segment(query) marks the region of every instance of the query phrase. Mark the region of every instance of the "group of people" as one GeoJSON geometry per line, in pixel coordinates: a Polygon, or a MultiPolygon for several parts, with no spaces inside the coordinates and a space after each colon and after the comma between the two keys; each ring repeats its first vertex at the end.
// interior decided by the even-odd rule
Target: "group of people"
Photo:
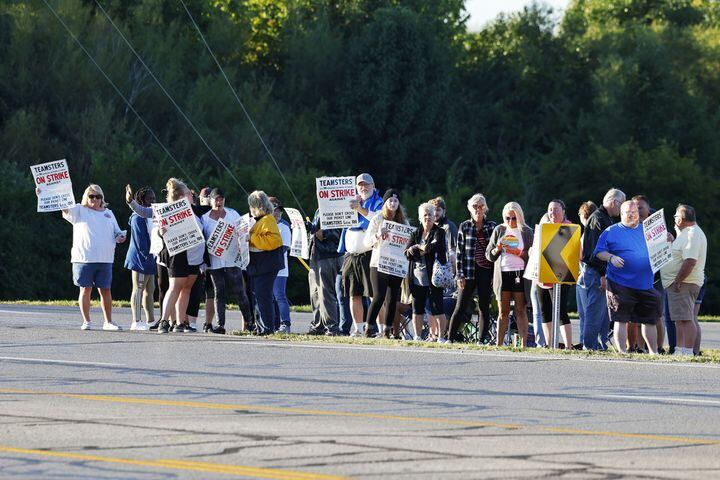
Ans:
{"type": "MultiPolygon", "coordinates": [[[[469,218],[457,226],[447,218],[444,200],[439,196],[418,206],[417,225],[405,247],[409,273],[404,278],[383,272],[379,265],[381,242],[390,234],[383,220],[410,225],[399,191],[390,188],[381,195],[371,174],[365,173],[356,176],[357,195],[349,205],[357,212],[358,226],[344,229],[323,229],[319,209],[308,223],[311,265],[309,279],[313,316],[309,334],[402,338],[409,327],[401,318],[410,313],[411,339],[444,342],[466,341],[461,332],[477,302],[480,340],[503,346],[512,316],[517,330],[518,347],[553,345],[551,287],[525,274],[533,251],[534,230],[526,221],[522,206],[510,201],[502,207],[500,224],[489,219],[487,199],[478,192],[467,200],[469,218]],[[498,304],[498,318],[495,326],[489,309],[493,294],[498,304]]],[[[610,330],[616,351],[662,352],[666,328],[671,353],[692,355],[699,353],[700,331],[696,316],[704,291],[707,242],[691,206],[680,204],[674,214],[676,236],[667,233],[671,248],[670,262],[654,275],[641,223],[652,212],[648,198],[639,194],[628,201],[622,191],[610,188],[600,206],[584,201],[578,212],[583,229],[576,295],[580,325],[580,342],[574,345],[568,307],[571,285],[561,285],[558,306],[563,349],[607,350],[610,330]]],[[[158,333],[194,331],[201,301],[206,300],[204,332],[224,333],[228,295],[236,296],[243,319],[243,328],[259,335],[291,331],[290,309],[285,291],[291,230],[279,201],[259,190],[248,195],[250,263],[242,270],[233,256],[225,259],[210,254],[204,243],[171,256],[163,239],[166,228],[153,221],[154,190],[145,186],[134,193],[128,184],[125,200],[133,212],[129,221],[131,232],[125,266],[131,271],[133,287],[131,301],[133,330],[157,329],[158,333]],[[161,302],[160,317],[155,319],[153,305],[156,278],[161,302]]],[[[126,240],[98,185],[87,186],[80,204],[63,211],[63,217],[73,224],[73,281],[80,289],[79,300],[84,329],[92,328],[89,312],[91,288],[100,290],[105,331],[121,329],[112,320],[110,286],[115,245],[126,240]]],[[[242,216],[227,205],[222,188],[202,188],[197,205],[194,193],[180,179],[168,179],[166,202],[187,198],[200,229],[208,239],[221,219],[236,224],[242,216]]],[[[553,198],[539,223],[569,224],[563,200],[553,198]]]]}

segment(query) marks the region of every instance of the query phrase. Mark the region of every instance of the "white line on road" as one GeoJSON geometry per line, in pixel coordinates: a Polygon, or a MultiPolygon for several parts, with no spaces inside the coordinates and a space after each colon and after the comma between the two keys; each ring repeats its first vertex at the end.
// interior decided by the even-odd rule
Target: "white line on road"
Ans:
{"type": "Polygon", "coordinates": [[[17,314],[22,315],[34,315],[39,312],[25,312],[17,310],[4,310],[0,309],[0,313],[7,313],[17,315],[17,314]]]}
{"type": "Polygon", "coordinates": [[[21,362],[37,363],[60,364],[82,365],[85,366],[103,366],[124,367],[127,365],[113,363],[93,362],[76,361],[68,360],[41,359],[39,358],[11,357],[0,357],[0,360],[16,361],[21,362]]]}
{"type": "Polygon", "coordinates": [[[444,354],[468,356],[505,358],[519,360],[541,361],[548,360],[557,360],[595,363],[600,362],[615,364],[652,366],[665,366],[687,368],[697,368],[720,369],[720,365],[683,362],[654,362],[650,361],[576,357],[560,355],[531,354],[475,351],[467,350],[442,348],[434,349],[430,348],[386,347],[377,347],[362,345],[321,345],[279,342],[241,341],[242,345],[263,346],[269,346],[287,348],[328,349],[393,352],[402,353],[444,354]]]}
{"type": "Polygon", "coordinates": [[[625,399],[644,401],[656,401],[668,403],[692,403],[703,404],[720,405],[720,400],[712,400],[688,398],[674,397],[639,396],[633,395],[597,395],[597,397],[625,399]]]}

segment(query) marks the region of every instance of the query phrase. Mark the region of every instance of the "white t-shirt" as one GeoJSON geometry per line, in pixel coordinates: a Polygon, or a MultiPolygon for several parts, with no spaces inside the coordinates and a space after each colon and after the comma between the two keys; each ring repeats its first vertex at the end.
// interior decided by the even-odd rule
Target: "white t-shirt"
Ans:
{"type": "MultiPolygon", "coordinates": [[[[519,271],[524,269],[525,265],[525,262],[521,256],[507,253],[503,248],[501,255],[501,271],[505,272],[512,271],[519,271]]],[[[500,240],[504,246],[524,250],[524,244],[521,230],[518,228],[513,229],[507,228],[504,237],[500,240]]]]}
{"type": "MultiPolygon", "coordinates": [[[[235,235],[234,235],[229,249],[225,259],[213,255],[209,255],[210,261],[209,269],[216,269],[236,267],[235,260],[237,256],[238,246],[235,235]]],[[[211,210],[204,214],[201,219],[203,233],[206,239],[209,239],[214,229],[216,228],[218,221],[210,217],[211,210]]],[[[237,224],[241,218],[240,214],[235,210],[225,206],[225,216],[223,220],[232,224],[237,224]]]]}
{"type": "Polygon", "coordinates": [[[113,263],[116,244],[116,236],[122,232],[111,210],[107,209],[100,211],[77,204],[63,212],[63,218],[73,225],[73,242],[71,252],[71,263],[113,263]]]}
{"type": "Polygon", "coordinates": [[[681,230],[671,247],[671,260],[661,271],[661,279],[664,288],[668,288],[675,280],[685,259],[695,259],[697,262],[693,269],[683,282],[702,286],[704,282],[704,272],[706,260],[707,240],[705,235],[698,225],[693,225],[681,230]]]}
{"type": "Polygon", "coordinates": [[[347,229],[345,235],[345,248],[348,253],[357,254],[364,253],[370,250],[370,248],[365,246],[364,239],[365,239],[366,231],[364,230],[355,230],[347,229]]]}
{"type": "MultiPolygon", "coordinates": [[[[288,248],[288,250],[291,245],[292,237],[291,229],[283,222],[278,222],[278,227],[282,238],[282,242],[283,246],[288,248]]],[[[278,272],[278,277],[289,277],[288,260],[288,254],[287,250],[284,254],[284,268],[278,272]]]]}

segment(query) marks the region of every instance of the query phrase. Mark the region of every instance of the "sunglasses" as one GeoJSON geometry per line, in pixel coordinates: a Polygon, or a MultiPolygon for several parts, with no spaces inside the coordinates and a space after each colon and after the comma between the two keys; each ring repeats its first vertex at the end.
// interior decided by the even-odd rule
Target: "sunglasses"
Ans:
{"type": "Polygon", "coordinates": [[[512,221],[517,220],[517,217],[512,217],[506,216],[505,219],[507,221],[512,221]]]}
{"type": "Polygon", "coordinates": [[[92,200],[96,199],[100,199],[101,200],[103,198],[102,195],[99,195],[92,194],[88,195],[88,198],[92,200]]]}

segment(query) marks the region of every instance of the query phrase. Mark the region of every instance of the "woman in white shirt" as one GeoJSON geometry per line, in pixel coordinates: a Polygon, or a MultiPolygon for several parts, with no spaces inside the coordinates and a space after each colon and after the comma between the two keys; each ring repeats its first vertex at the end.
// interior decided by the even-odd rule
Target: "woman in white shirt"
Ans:
{"type": "Polygon", "coordinates": [[[526,282],[523,276],[528,256],[528,251],[532,245],[533,239],[533,230],[525,224],[524,216],[521,206],[516,202],[509,202],[503,208],[502,214],[504,222],[496,226],[490,238],[486,252],[486,258],[495,264],[493,287],[499,307],[499,314],[496,345],[503,345],[509,322],[510,302],[514,300],[514,311],[522,348],[526,347],[528,328],[528,322],[525,293],[526,282]]]}
{"type": "Polygon", "coordinates": [[[284,268],[279,271],[275,280],[273,291],[275,303],[278,308],[280,324],[277,327],[278,333],[289,334],[291,330],[290,305],[286,293],[286,286],[289,275],[288,256],[292,240],[292,231],[287,221],[282,218],[285,209],[276,197],[268,197],[274,208],[274,214],[282,239],[284,263],[284,268]]]}
{"type": "Polygon", "coordinates": [[[97,185],[91,184],[84,191],[81,202],[72,208],[62,210],[63,218],[73,225],[73,241],[71,257],[74,284],[79,287],[79,307],[83,319],[82,330],[91,329],[90,306],[92,287],[97,288],[101,298],[101,307],[104,318],[103,330],[115,331],[122,329],[112,322],[112,297],[111,293],[112,269],[116,244],[125,242],[127,232],[120,229],[113,213],[107,207],[102,189],[97,185]]]}
{"type": "MultiPolygon", "coordinates": [[[[230,242],[226,257],[220,257],[210,254],[207,275],[212,282],[215,293],[215,310],[218,320],[218,327],[213,327],[211,318],[207,318],[204,327],[205,332],[222,334],[226,333],[225,329],[226,309],[228,290],[236,295],[239,307],[243,316],[243,331],[251,320],[251,310],[245,287],[242,271],[236,264],[236,260],[238,253],[237,234],[234,234],[230,242]]],[[[203,233],[206,239],[210,238],[220,219],[233,225],[237,225],[241,218],[238,212],[231,208],[225,206],[225,195],[222,189],[214,188],[210,194],[210,205],[212,209],[202,216],[203,233]]]]}

